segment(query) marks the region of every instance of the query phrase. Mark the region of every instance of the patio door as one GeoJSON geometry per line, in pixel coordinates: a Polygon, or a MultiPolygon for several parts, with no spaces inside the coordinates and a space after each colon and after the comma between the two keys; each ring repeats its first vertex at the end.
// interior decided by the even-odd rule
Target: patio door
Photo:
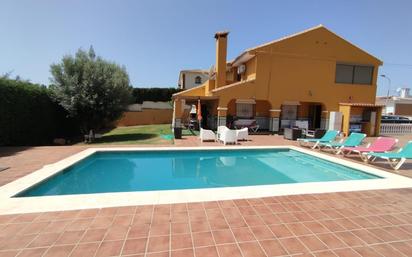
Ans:
{"type": "Polygon", "coordinates": [[[309,121],[309,128],[312,129],[320,128],[321,124],[322,106],[323,105],[317,104],[311,104],[309,107],[309,111],[308,115],[309,121]]]}
{"type": "Polygon", "coordinates": [[[202,118],[201,124],[202,128],[209,129],[208,123],[209,111],[207,104],[201,104],[201,108],[202,118]]]}

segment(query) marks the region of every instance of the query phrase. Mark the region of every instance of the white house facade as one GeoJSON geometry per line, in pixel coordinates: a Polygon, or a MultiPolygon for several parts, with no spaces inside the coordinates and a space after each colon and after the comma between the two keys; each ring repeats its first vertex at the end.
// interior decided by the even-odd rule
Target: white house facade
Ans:
{"type": "Polygon", "coordinates": [[[209,72],[210,71],[197,69],[198,70],[184,70],[180,71],[178,84],[180,89],[184,90],[192,88],[198,86],[202,85],[203,83],[209,79],[209,72]]]}
{"type": "Polygon", "coordinates": [[[399,94],[400,92],[399,96],[388,96],[390,97],[382,96],[378,96],[376,99],[376,103],[385,105],[383,112],[384,114],[393,115],[412,116],[412,97],[410,94],[410,89],[408,88],[401,88],[399,94]]]}

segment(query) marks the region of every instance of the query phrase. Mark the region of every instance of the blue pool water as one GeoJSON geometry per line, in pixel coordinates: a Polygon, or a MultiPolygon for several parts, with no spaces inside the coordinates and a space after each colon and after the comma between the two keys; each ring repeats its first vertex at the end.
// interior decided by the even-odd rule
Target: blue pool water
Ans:
{"type": "Polygon", "coordinates": [[[374,179],[379,177],[293,150],[284,149],[266,150],[222,150],[131,152],[98,152],[64,170],[56,175],[21,193],[16,197],[55,195],[79,194],[160,190],[207,188],[277,184],[311,182],[374,179]]]}

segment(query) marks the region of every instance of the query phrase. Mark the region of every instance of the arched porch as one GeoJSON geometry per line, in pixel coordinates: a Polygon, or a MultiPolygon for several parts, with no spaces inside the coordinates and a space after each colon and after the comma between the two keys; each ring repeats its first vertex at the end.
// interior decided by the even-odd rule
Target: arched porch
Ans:
{"type": "MultiPolygon", "coordinates": [[[[209,97],[205,96],[201,97],[187,96],[180,97],[174,99],[173,106],[174,104],[173,112],[172,127],[188,127],[191,122],[197,122],[197,116],[199,101],[201,108],[202,118],[200,126],[204,128],[215,129],[216,127],[218,99],[218,97],[209,97]],[[191,112],[194,105],[194,114],[191,112]]],[[[199,125],[195,126],[198,127],[199,125]]]]}
{"type": "Polygon", "coordinates": [[[281,132],[284,128],[299,127],[311,130],[324,129],[328,127],[329,110],[324,103],[318,102],[311,102],[289,101],[285,101],[280,104],[271,104],[277,107],[270,110],[272,119],[272,131],[277,132],[281,132]]]}
{"type": "Polygon", "coordinates": [[[240,121],[255,121],[259,128],[259,130],[270,130],[270,113],[271,105],[269,101],[263,100],[258,100],[253,98],[243,99],[233,99],[228,102],[227,107],[227,115],[226,117],[227,121],[227,125],[232,127],[236,126],[236,123],[240,121]]]}

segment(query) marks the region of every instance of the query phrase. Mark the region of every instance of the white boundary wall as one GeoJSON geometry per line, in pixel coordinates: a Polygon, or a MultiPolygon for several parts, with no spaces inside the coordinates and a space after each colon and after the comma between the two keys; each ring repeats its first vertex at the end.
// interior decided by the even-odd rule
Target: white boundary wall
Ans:
{"type": "Polygon", "coordinates": [[[405,135],[409,134],[412,135],[412,122],[411,124],[407,124],[389,123],[382,123],[380,127],[380,134],[383,135],[405,135]]]}

